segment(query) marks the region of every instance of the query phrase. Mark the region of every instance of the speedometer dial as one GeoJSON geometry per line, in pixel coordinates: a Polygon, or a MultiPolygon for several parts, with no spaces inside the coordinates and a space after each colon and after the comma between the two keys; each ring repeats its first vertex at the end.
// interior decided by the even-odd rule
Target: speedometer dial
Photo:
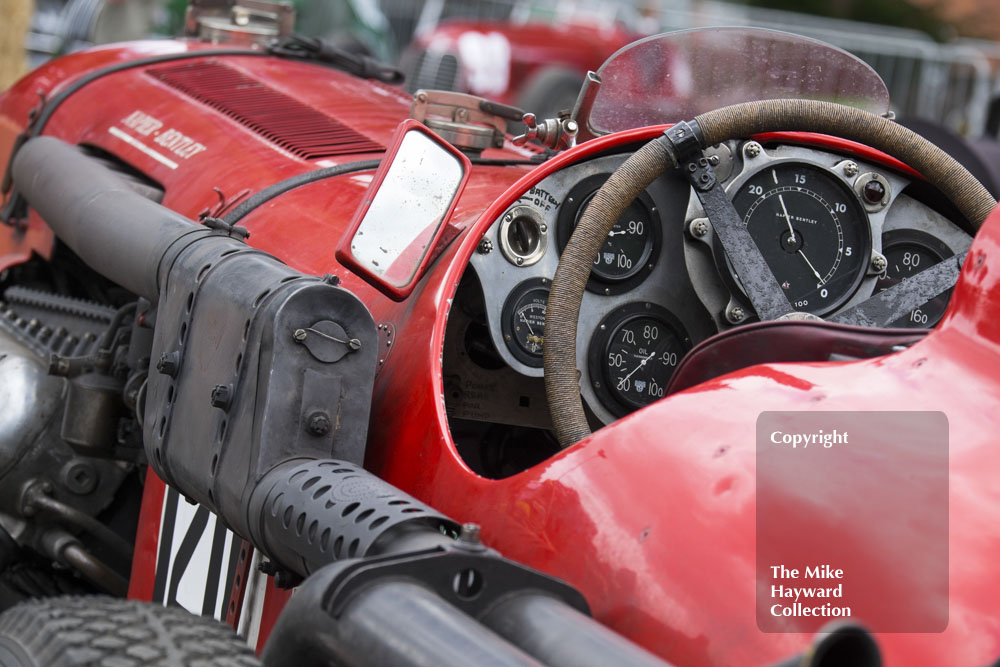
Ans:
{"type": "MultiPolygon", "coordinates": [[[[830,313],[850,298],[859,285],[867,269],[871,245],[868,219],[854,192],[834,175],[817,167],[797,162],[778,162],[765,168],[740,185],[733,199],[734,207],[795,310],[821,315],[830,313]]],[[[727,272],[735,278],[731,265],[726,259],[727,272]]]]}
{"type": "Polygon", "coordinates": [[[591,342],[588,356],[590,375],[595,393],[608,410],[617,416],[622,416],[661,398],[677,364],[691,347],[689,338],[681,322],[666,309],[649,303],[634,303],[615,310],[600,323],[591,342]]]}

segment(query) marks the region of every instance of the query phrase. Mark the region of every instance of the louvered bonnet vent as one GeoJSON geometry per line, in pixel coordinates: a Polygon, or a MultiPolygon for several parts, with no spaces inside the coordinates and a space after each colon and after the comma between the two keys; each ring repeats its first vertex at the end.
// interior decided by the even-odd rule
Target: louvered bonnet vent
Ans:
{"type": "Polygon", "coordinates": [[[322,112],[298,101],[235,69],[213,61],[146,69],[147,74],[228,116],[290,152],[305,159],[314,159],[348,154],[384,151],[384,147],[322,112]]]}

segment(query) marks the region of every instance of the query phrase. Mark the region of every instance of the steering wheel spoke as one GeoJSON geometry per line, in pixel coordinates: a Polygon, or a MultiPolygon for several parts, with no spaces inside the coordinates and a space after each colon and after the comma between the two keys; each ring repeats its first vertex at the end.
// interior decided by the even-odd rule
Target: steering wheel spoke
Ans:
{"type": "Polygon", "coordinates": [[[867,327],[888,327],[893,322],[952,288],[956,282],[967,253],[962,253],[953,257],[948,258],[878,293],[861,303],[827,320],[836,323],[867,327]]]}
{"type": "Polygon", "coordinates": [[[740,219],[735,208],[705,158],[693,158],[683,169],[694,186],[696,194],[714,231],[729,259],[752,306],[761,320],[776,319],[794,310],[751,235],[740,219]],[[707,172],[711,174],[709,179],[702,179],[707,172]]]}

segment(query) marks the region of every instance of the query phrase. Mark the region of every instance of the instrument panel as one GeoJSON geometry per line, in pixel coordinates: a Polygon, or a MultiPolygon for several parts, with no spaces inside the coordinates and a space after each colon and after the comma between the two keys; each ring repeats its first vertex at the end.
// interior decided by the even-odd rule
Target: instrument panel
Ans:
{"type": "MultiPolygon", "coordinates": [[[[739,216],[796,310],[824,317],[841,312],[921,270],[969,248],[971,237],[940,213],[905,193],[911,182],[886,168],[823,151],[790,145],[764,146],[752,141],[722,144],[710,152],[712,162],[739,216]]],[[[583,400],[594,421],[606,424],[661,398],[675,366],[694,345],[716,333],[754,320],[753,311],[736,275],[687,181],[675,169],[655,180],[622,214],[593,260],[578,323],[577,363],[583,400]]],[[[553,173],[526,192],[490,227],[469,264],[481,288],[481,309],[487,336],[503,366],[514,374],[507,385],[516,394],[542,377],[546,302],[559,257],[591,197],[628,155],[620,154],[586,160],[553,173]]],[[[927,328],[939,322],[947,303],[947,293],[900,318],[893,326],[927,328]]],[[[542,427],[537,414],[526,424],[542,427]]],[[[504,423],[517,421],[505,412],[504,423]]]]}

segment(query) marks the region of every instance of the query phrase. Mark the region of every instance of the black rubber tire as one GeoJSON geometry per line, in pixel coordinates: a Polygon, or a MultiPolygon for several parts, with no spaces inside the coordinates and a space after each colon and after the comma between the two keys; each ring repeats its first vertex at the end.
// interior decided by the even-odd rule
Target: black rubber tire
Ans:
{"type": "Polygon", "coordinates": [[[565,109],[572,110],[583,83],[583,77],[581,73],[564,67],[550,66],[537,73],[518,97],[518,106],[523,110],[534,113],[539,119],[556,117],[558,112],[565,109]]]}
{"type": "Polygon", "coordinates": [[[247,644],[240,640],[230,628],[212,619],[196,616],[182,609],[165,607],[149,603],[97,596],[76,596],[37,599],[22,603],[0,614],[0,664],[4,667],[259,667],[260,663],[247,644]]]}

